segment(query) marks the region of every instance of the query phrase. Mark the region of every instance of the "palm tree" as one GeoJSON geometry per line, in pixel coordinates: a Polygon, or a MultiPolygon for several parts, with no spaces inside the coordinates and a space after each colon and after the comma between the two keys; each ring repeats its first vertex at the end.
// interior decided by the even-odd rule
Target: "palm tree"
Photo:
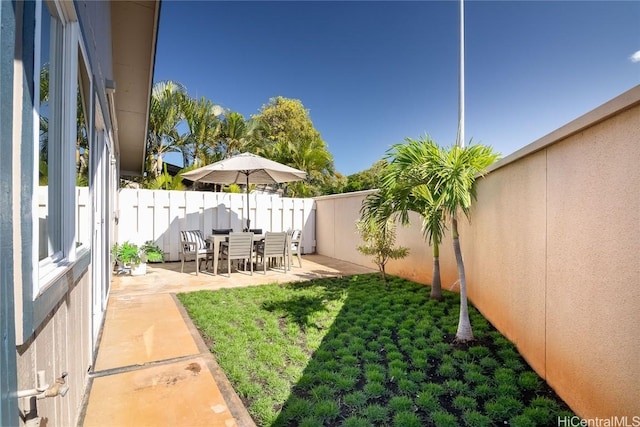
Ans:
{"type": "Polygon", "coordinates": [[[182,100],[186,95],[186,88],[180,83],[173,81],[161,81],[154,84],[152,91],[150,105],[150,112],[147,139],[147,167],[150,172],[155,179],[162,173],[162,159],[164,154],[178,150],[179,137],[177,128],[183,117],[181,110],[181,104],[182,100]]]}
{"type": "Polygon", "coordinates": [[[219,144],[219,138],[221,133],[222,125],[220,118],[224,111],[222,107],[214,104],[209,100],[203,97],[197,100],[186,97],[181,102],[182,111],[185,121],[188,127],[188,131],[179,137],[180,148],[183,153],[183,157],[185,161],[184,165],[203,165],[222,158],[224,153],[219,144]]]}
{"type": "Polygon", "coordinates": [[[182,177],[180,175],[172,176],[168,173],[166,164],[164,164],[164,170],[162,174],[152,180],[148,182],[146,188],[150,189],[165,190],[177,190],[181,191],[185,189],[185,187],[182,181],[182,177]]]}
{"type": "Polygon", "coordinates": [[[460,238],[458,230],[458,213],[462,212],[469,219],[472,201],[476,199],[476,180],[500,155],[493,152],[491,147],[480,145],[471,145],[466,147],[454,146],[448,149],[439,148],[439,155],[427,170],[428,182],[429,187],[433,189],[434,193],[439,195],[436,205],[442,208],[445,217],[451,219],[451,229],[455,256],[458,270],[460,285],[460,310],[456,338],[457,342],[467,342],[474,339],[469,317],[467,295],[465,270],[460,245],[460,238]]]}
{"type": "Polygon", "coordinates": [[[227,115],[222,123],[221,134],[221,138],[224,143],[225,155],[227,158],[239,153],[254,150],[260,143],[264,133],[265,127],[259,118],[255,117],[246,121],[243,115],[237,112],[232,112],[227,115]]]}
{"type": "Polygon", "coordinates": [[[381,187],[388,195],[393,204],[392,210],[398,213],[400,221],[405,226],[409,223],[408,213],[412,211],[420,214],[423,218],[422,229],[424,237],[433,248],[433,266],[430,298],[442,301],[441,282],[439,260],[439,248],[446,228],[443,216],[443,210],[439,203],[443,195],[430,185],[430,166],[439,159],[439,147],[427,136],[421,140],[414,140],[408,137],[405,144],[395,144],[387,153],[387,158],[390,162],[385,171],[381,180],[381,187]]]}
{"type": "Polygon", "coordinates": [[[333,156],[328,150],[325,142],[318,137],[304,136],[287,145],[288,150],[284,153],[287,158],[282,162],[293,167],[307,172],[307,179],[303,181],[295,182],[290,185],[291,193],[299,197],[306,197],[319,195],[321,190],[331,178],[334,174],[334,169],[333,156]]]}

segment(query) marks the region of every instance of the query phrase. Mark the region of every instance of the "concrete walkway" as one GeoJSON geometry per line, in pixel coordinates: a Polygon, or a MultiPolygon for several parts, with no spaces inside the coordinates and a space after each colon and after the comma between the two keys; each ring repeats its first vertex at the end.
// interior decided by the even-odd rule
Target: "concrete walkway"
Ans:
{"type": "Polygon", "coordinates": [[[147,274],[139,277],[123,276],[114,278],[99,344],[96,362],[90,377],[89,392],[78,424],[89,427],[98,426],[199,426],[243,427],[255,425],[240,399],[236,394],[176,297],[176,293],[207,289],[251,286],[269,283],[297,281],[323,277],[369,273],[375,270],[318,255],[303,256],[302,267],[295,267],[287,273],[272,270],[263,275],[261,271],[253,273],[233,272],[230,278],[203,272],[195,276],[195,262],[185,263],[185,273],[180,273],[180,263],[151,264],[147,274]]]}

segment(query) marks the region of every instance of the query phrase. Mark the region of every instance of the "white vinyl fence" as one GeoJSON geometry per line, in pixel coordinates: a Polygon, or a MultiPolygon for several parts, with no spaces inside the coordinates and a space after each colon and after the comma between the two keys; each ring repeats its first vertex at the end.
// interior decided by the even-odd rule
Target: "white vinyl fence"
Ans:
{"type": "MultiPolygon", "coordinates": [[[[91,208],[88,187],[76,187],[76,222],[75,226],[77,243],[90,247],[92,234],[91,223],[91,208]]],[[[48,208],[49,204],[48,197],[48,186],[40,186],[38,190],[38,237],[39,246],[38,251],[39,259],[46,257],[48,253],[48,208]]]]}
{"type": "MultiPolygon", "coordinates": [[[[211,234],[212,229],[231,229],[241,232],[246,223],[246,194],[187,191],[121,189],[119,193],[119,205],[117,242],[121,243],[125,241],[140,244],[150,240],[158,244],[164,253],[166,261],[179,261],[180,230],[201,230],[205,236],[211,234]]],[[[302,229],[302,253],[314,253],[316,245],[315,226],[315,200],[308,198],[285,198],[275,195],[249,194],[251,228],[265,231],[285,231],[289,229],[302,229]]]]}

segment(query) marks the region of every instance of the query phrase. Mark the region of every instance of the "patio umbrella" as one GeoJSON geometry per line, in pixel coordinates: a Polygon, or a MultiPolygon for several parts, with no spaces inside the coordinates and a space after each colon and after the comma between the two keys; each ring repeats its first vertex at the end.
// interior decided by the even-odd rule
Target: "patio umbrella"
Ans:
{"type": "Polygon", "coordinates": [[[298,181],[306,178],[306,172],[276,162],[250,153],[242,153],[182,174],[183,178],[193,181],[221,184],[246,184],[247,204],[247,229],[250,229],[249,208],[249,184],[271,184],[298,181]]]}

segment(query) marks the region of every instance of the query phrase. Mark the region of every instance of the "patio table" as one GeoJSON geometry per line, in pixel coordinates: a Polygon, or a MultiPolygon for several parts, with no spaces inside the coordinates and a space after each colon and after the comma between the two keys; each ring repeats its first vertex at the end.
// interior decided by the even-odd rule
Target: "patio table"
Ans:
{"type": "MultiPolygon", "coordinates": [[[[218,263],[220,252],[220,246],[222,242],[228,241],[229,234],[216,234],[207,236],[206,241],[212,246],[213,250],[213,274],[217,276],[218,267],[218,263]]],[[[253,239],[254,243],[260,241],[264,239],[264,234],[254,234],[253,239]]]]}

